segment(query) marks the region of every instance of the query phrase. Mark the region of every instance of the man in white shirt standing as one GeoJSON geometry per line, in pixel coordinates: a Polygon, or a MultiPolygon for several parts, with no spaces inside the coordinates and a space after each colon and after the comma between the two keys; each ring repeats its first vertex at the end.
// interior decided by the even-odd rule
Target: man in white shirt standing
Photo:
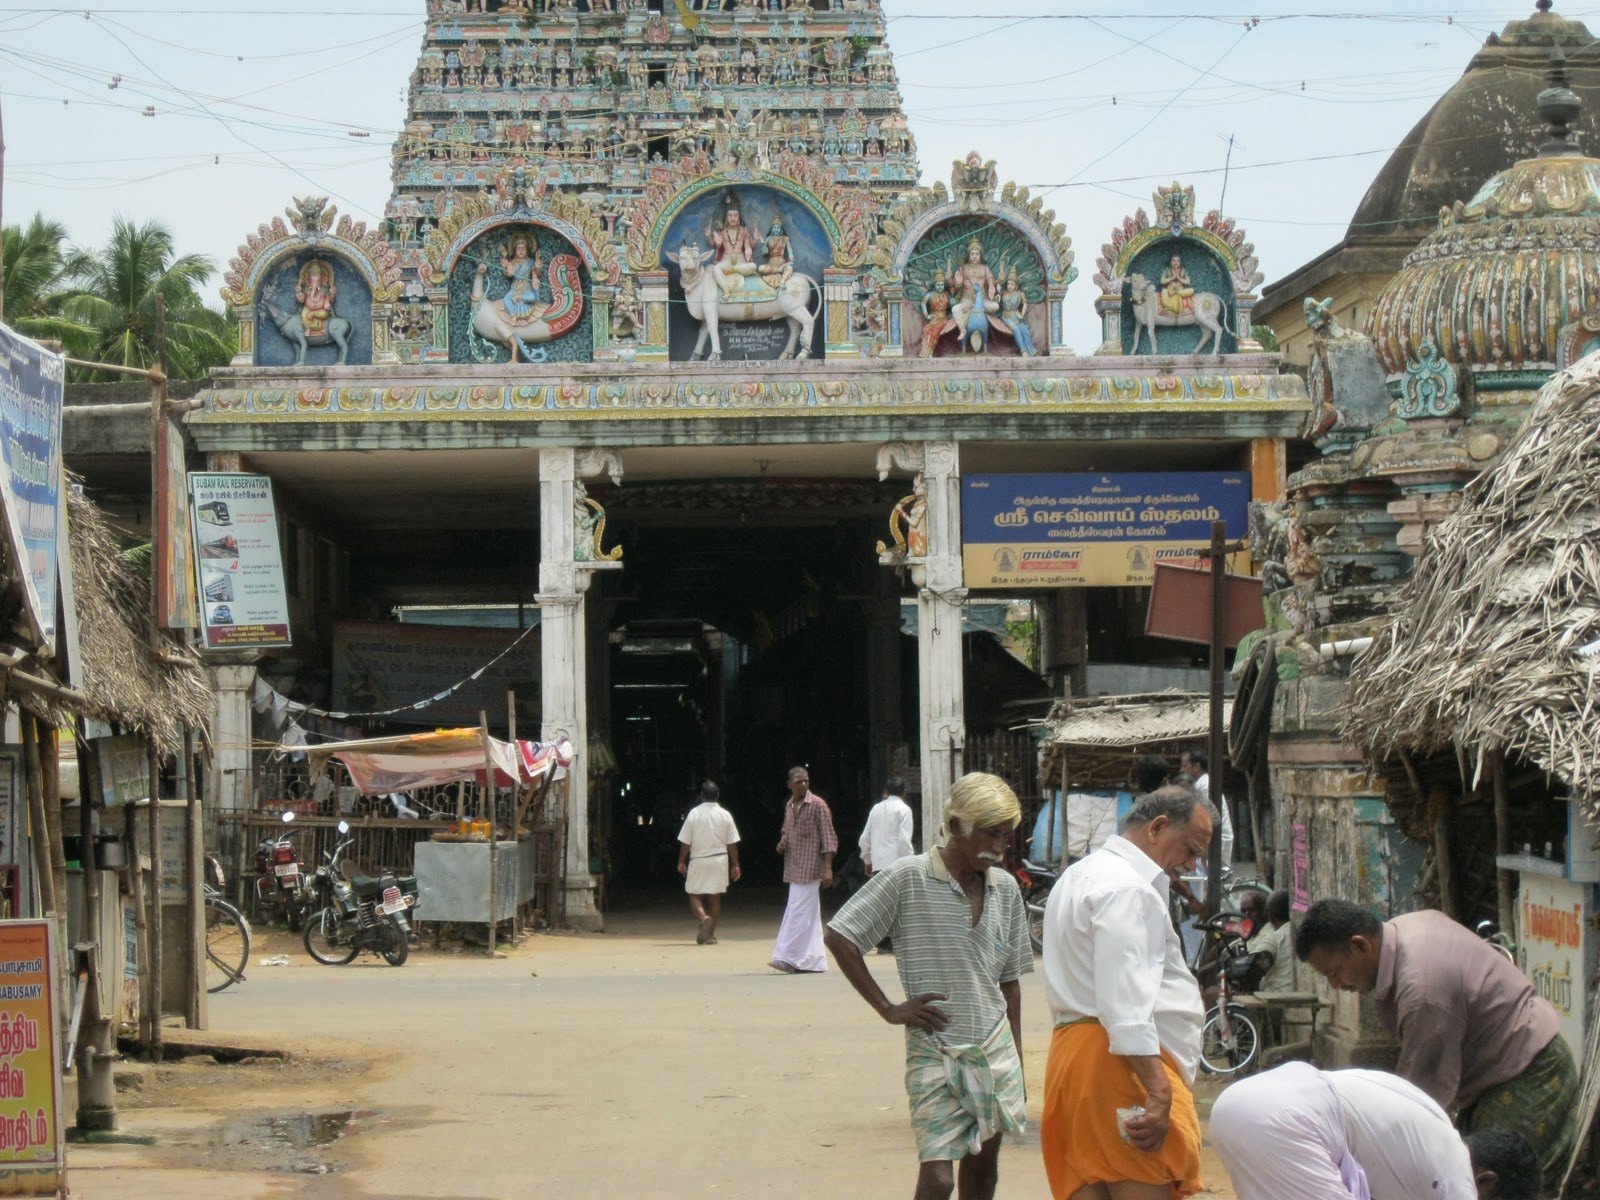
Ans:
{"type": "Polygon", "coordinates": [[[1186,964],[1168,913],[1169,880],[1192,868],[1209,846],[1215,811],[1189,787],[1169,785],[1140,798],[1126,819],[1124,832],[1068,869],[1050,894],[1043,924],[1045,992],[1055,1026],[1047,1067],[1040,1141],[1054,1200],[1173,1200],[1200,1191],[1200,1129],[1191,1089],[1200,1054],[1203,1007],[1199,986],[1186,964]]]}
{"type": "MultiPolygon", "coordinates": [[[[902,797],[905,787],[903,779],[895,775],[886,781],[882,799],[870,810],[859,843],[862,864],[869,877],[892,866],[895,862],[914,853],[913,841],[914,819],[912,811],[902,797]]],[[[879,955],[891,953],[890,941],[886,938],[878,948],[879,955]]]]}
{"type": "MultiPolygon", "coordinates": [[[[1227,804],[1223,796],[1211,797],[1209,789],[1208,755],[1196,746],[1182,752],[1180,763],[1180,773],[1189,780],[1196,793],[1219,812],[1221,827],[1221,862],[1224,870],[1231,866],[1234,832],[1227,804]]],[[[1202,866],[1207,865],[1202,858],[1202,866]]]]}
{"type": "Polygon", "coordinates": [[[912,810],[902,797],[906,785],[900,777],[891,777],[886,783],[882,798],[869,812],[859,843],[863,866],[869,876],[887,868],[900,859],[914,853],[913,838],[914,820],[912,810]]]}
{"type": "Polygon", "coordinates": [[[731,882],[740,879],[738,855],[739,836],[733,817],[719,804],[720,790],[716,784],[708,780],[701,785],[699,803],[686,818],[678,838],[680,849],[678,872],[684,876],[691,909],[698,923],[696,944],[716,944],[716,929],[720,920],[722,896],[731,882]]]}

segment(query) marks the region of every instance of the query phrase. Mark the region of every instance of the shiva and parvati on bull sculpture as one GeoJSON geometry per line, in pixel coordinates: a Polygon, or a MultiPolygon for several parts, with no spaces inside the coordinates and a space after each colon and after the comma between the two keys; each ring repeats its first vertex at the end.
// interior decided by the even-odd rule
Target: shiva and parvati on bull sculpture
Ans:
{"type": "Polygon", "coordinates": [[[807,358],[810,353],[815,321],[820,311],[821,290],[816,280],[795,270],[791,243],[779,216],[774,216],[766,236],[759,242],[744,220],[743,207],[736,193],[726,192],[720,204],[720,218],[703,231],[709,249],[687,243],[665,257],[678,265],[686,312],[700,327],[691,359],[721,360],[720,323],[785,321],[789,337],[779,359],[807,358]],[[813,309],[813,293],[819,298],[813,309]]]}
{"type": "Polygon", "coordinates": [[[332,264],[324,258],[312,258],[301,267],[293,294],[300,309],[287,315],[269,303],[266,308],[279,332],[295,347],[294,365],[304,365],[308,347],[334,345],[338,348],[336,363],[342,365],[346,362],[349,349],[349,340],[353,327],[351,321],[335,314],[334,307],[338,292],[332,264]]]}
{"type": "Polygon", "coordinates": [[[479,262],[471,287],[472,327],[477,337],[510,350],[511,361],[543,362],[547,353],[538,347],[569,331],[581,319],[583,303],[577,256],[558,252],[551,257],[546,280],[544,255],[534,234],[518,231],[510,235],[505,253],[499,256],[499,273],[506,281],[505,291],[499,296],[489,295],[490,262],[479,262]]]}

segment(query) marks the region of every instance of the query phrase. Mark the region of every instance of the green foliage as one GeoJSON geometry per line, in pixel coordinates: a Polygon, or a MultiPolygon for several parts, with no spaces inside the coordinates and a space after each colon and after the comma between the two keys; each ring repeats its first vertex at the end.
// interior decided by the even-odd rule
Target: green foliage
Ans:
{"type": "Polygon", "coordinates": [[[4,320],[13,328],[29,338],[62,342],[69,354],[81,355],[93,346],[93,328],[65,317],[60,310],[67,289],[65,242],[67,234],[63,226],[36,214],[26,228],[11,226],[0,231],[4,268],[4,320]]]}
{"type": "Polygon", "coordinates": [[[1037,624],[1035,620],[1012,621],[1008,620],[1005,624],[1007,636],[1011,644],[1010,648],[1032,669],[1038,670],[1037,653],[1037,624]]]}
{"type": "Polygon", "coordinates": [[[173,234],[158,220],[138,225],[120,216],[114,220],[110,242],[101,250],[77,249],[68,254],[64,266],[72,285],[60,304],[63,316],[92,330],[92,344],[85,357],[126,366],[148,367],[157,363],[156,328],[156,297],[164,298],[167,369],[171,378],[195,378],[230,360],[236,347],[236,330],[225,314],[206,305],[198,289],[214,275],[213,262],[201,255],[176,256],[173,234]]]}
{"type": "Polygon", "coordinates": [[[1277,352],[1280,347],[1276,333],[1271,327],[1263,324],[1255,324],[1250,327],[1250,334],[1267,352],[1277,352]]]}

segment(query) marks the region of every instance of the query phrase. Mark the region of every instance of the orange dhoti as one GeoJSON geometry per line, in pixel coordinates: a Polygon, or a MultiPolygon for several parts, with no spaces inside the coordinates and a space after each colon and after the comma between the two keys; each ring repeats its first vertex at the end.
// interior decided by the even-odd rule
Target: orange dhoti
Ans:
{"type": "Polygon", "coordinates": [[[1144,1104],[1145,1091],[1123,1059],[1110,1053],[1107,1031],[1097,1022],[1079,1022],[1055,1028],[1048,1059],[1040,1142],[1053,1198],[1069,1200],[1078,1189],[1095,1184],[1121,1181],[1173,1185],[1173,1197],[1183,1197],[1204,1190],[1200,1174],[1200,1129],[1191,1088],[1166,1054],[1161,1057],[1173,1094],[1169,1131],[1159,1150],[1143,1151],[1123,1141],[1117,1127],[1116,1109],[1144,1104]]]}

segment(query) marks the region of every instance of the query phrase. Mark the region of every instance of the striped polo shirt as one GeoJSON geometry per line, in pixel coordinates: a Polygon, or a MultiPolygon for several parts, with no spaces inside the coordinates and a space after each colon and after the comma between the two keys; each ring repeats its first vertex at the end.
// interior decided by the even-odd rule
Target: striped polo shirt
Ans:
{"type": "Polygon", "coordinates": [[[933,992],[948,997],[936,1004],[950,1019],[950,1024],[936,1036],[906,1026],[908,1047],[918,1038],[946,1046],[980,1045],[1007,1014],[999,984],[1015,981],[1034,967],[1023,900],[1015,878],[997,866],[987,870],[985,899],[981,919],[973,925],[969,900],[952,876],[937,848],[924,854],[909,856],[874,874],[836,914],[829,927],[866,951],[892,936],[899,976],[907,998],[933,992]]]}

